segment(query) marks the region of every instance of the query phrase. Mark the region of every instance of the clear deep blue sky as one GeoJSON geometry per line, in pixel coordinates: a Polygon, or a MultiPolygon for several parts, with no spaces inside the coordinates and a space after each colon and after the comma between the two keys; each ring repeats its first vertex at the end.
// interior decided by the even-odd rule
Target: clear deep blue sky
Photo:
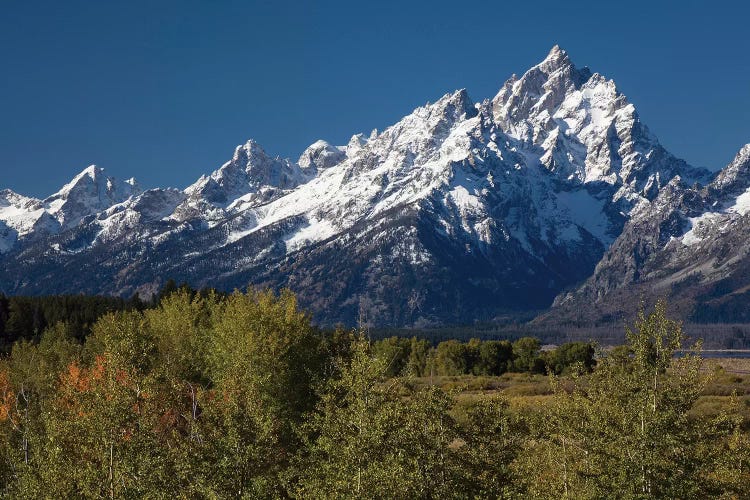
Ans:
{"type": "Polygon", "coordinates": [[[37,196],[48,196],[87,165],[96,163],[118,178],[137,177],[145,187],[169,186],[184,187],[230,158],[235,145],[254,137],[270,153],[294,158],[319,137],[341,145],[353,134],[390,125],[416,107],[458,88],[467,88],[475,102],[494,95],[507,78],[542,60],[555,42],[568,51],[574,62],[614,79],[667,149],[694,164],[716,169],[729,162],[741,145],[750,142],[750,8],[737,1],[513,1],[303,1],[139,1],[118,2],[9,0],[0,12],[0,186],[37,196]]]}

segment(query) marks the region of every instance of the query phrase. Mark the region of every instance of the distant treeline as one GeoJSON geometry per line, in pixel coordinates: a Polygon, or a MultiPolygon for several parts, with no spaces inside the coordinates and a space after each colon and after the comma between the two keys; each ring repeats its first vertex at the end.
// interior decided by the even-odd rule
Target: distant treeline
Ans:
{"type": "MultiPolygon", "coordinates": [[[[129,298],[84,295],[6,296],[0,293],[0,352],[7,353],[14,342],[22,339],[38,341],[45,329],[63,321],[73,337],[81,341],[91,333],[91,326],[102,316],[110,312],[154,309],[165,298],[178,291],[187,293],[192,297],[198,296],[205,297],[210,293],[223,297],[227,294],[210,288],[197,290],[184,283],[178,284],[170,278],[156,295],[143,299],[137,293],[129,298]]],[[[471,325],[420,329],[402,328],[376,328],[368,330],[368,337],[374,340],[413,337],[426,341],[431,348],[447,341],[463,342],[468,351],[463,362],[458,362],[456,366],[468,366],[466,373],[484,374],[487,369],[479,362],[472,361],[479,355],[473,352],[475,339],[510,342],[529,337],[537,339],[543,344],[580,343],[596,342],[602,345],[619,345],[625,341],[623,324],[582,325],[542,325],[507,323],[478,323],[471,325]]],[[[750,324],[700,323],[688,323],[683,327],[688,338],[704,340],[704,347],[711,349],[750,349],[750,324]]],[[[550,360],[547,352],[535,361],[537,368],[543,371],[544,367],[557,365],[556,360],[550,360]]],[[[505,371],[527,371],[516,368],[515,360],[503,360],[505,371]]],[[[451,370],[444,366],[429,365],[435,374],[451,370]]],[[[460,359],[455,347],[442,349],[451,351],[451,358],[460,359]]],[[[508,346],[493,345],[492,349],[508,353],[508,346]]],[[[712,321],[722,320],[717,316],[712,321]]]]}
{"type": "MultiPolygon", "coordinates": [[[[457,340],[466,342],[473,338],[479,338],[485,340],[514,340],[525,337],[536,337],[544,344],[555,344],[578,341],[590,342],[594,341],[603,346],[622,345],[625,341],[625,327],[628,321],[617,323],[542,325],[518,323],[480,323],[472,325],[417,329],[401,328],[374,328],[369,331],[370,338],[378,340],[394,336],[401,337],[416,337],[428,340],[434,345],[447,340],[457,340]]],[[[721,323],[722,317],[716,316],[713,323],[684,323],[683,328],[688,339],[703,339],[705,349],[750,349],[750,323],[721,323]]]]}
{"type": "Polygon", "coordinates": [[[428,340],[434,345],[447,340],[455,340],[466,342],[474,338],[485,340],[508,340],[512,341],[525,337],[532,337],[537,338],[544,344],[558,344],[567,342],[580,341],[588,342],[595,341],[602,345],[620,345],[626,340],[623,331],[624,324],[568,325],[538,325],[530,323],[514,322],[505,322],[493,323],[489,322],[466,325],[454,325],[430,328],[399,328],[377,327],[369,329],[368,333],[370,338],[377,340],[393,337],[410,337],[414,336],[428,340]]]}
{"type": "Polygon", "coordinates": [[[410,339],[393,336],[373,343],[373,353],[386,363],[388,376],[406,375],[420,377],[433,375],[450,376],[471,374],[475,375],[496,376],[508,372],[552,373],[559,374],[566,373],[573,368],[582,372],[589,372],[595,365],[594,355],[595,349],[593,343],[571,342],[543,352],[538,338],[524,337],[512,342],[505,340],[489,340],[471,339],[467,342],[452,340],[442,341],[435,348],[427,340],[414,337],[410,339]]]}
{"type": "Polygon", "coordinates": [[[72,336],[80,340],[88,335],[92,326],[100,317],[109,312],[137,309],[143,309],[144,305],[135,297],[129,300],[114,297],[71,295],[32,297],[23,296],[11,297],[0,295],[0,349],[7,351],[13,343],[21,339],[38,340],[42,333],[49,327],[62,322],[67,324],[72,336]]]}
{"type": "MultiPolygon", "coordinates": [[[[376,354],[386,360],[390,376],[409,375],[413,376],[500,375],[506,372],[554,373],[561,374],[573,366],[589,372],[594,365],[594,344],[582,342],[570,342],[552,350],[542,351],[540,338],[527,336],[511,340],[482,340],[470,337],[465,343],[459,340],[471,333],[477,333],[477,328],[442,328],[438,336],[432,330],[416,331],[428,338],[393,336],[374,342],[373,349],[376,354]],[[449,339],[437,343],[435,339],[444,337],[449,339]]],[[[111,312],[142,311],[155,308],[166,298],[177,292],[186,293],[192,298],[212,294],[223,295],[212,289],[195,290],[186,284],[179,285],[170,279],[158,294],[145,301],[136,294],[128,299],[106,296],[68,295],[6,297],[0,293],[0,352],[8,352],[14,343],[20,340],[38,341],[45,329],[63,323],[69,336],[82,342],[91,332],[92,325],[101,317],[111,312]]],[[[483,330],[497,332],[492,325],[484,325],[483,330]]],[[[405,335],[413,330],[391,330],[405,335]]],[[[389,330],[379,330],[381,335],[389,330]]]]}
{"type": "MultiPolygon", "coordinates": [[[[464,342],[454,339],[442,341],[435,346],[430,340],[416,337],[408,338],[393,336],[373,343],[374,352],[387,361],[390,376],[407,375],[415,376],[442,375],[500,375],[506,372],[562,373],[575,365],[588,372],[594,365],[594,345],[582,342],[570,342],[552,350],[542,352],[540,339],[525,336],[512,342],[508,340],[481,340],[475,337],[464,342]]],[[[129,299],[103,296],[61,295],[34,297],[25,296],[9,297],[0,294],[0,351],[8,352],[14,343],[20,340],[38,341],[45,330],[58,324],[64,324],[68,335],[78,341],[83,341],[91,332],[91,328],[100,317],[113,312],[142,311],[155,308],[166,298],[177,292],[186,293],[192,298],[211,294],[222,295],[214,290],[195,290],[184,284],[178,286],[174,281],[169,281],[159,293],[147,301],[142,300],[137,294],[129,299]]]]}
{"type": "Polygon", "coordinates": [[[108,313],[119,311],[141,311],[157,307],[163,299],[178,291],[187,293],[192,297],[198,295],[205,296],[209,293],[221,294],[212,289],[196,290],[185,284],[178,285],[174,280],[168,280],[158,294],[144,301],[137,293],[128,299],[110,296],[71,295],[29,296],[7,296],[0,293],[0,352],[8,352],[14,342],[21,340],[31,340],[38,341],[45,330],[59,323],[64,323],[70,336],[81,342],[91,333],[92,325],[100,318],[108,313]]]}

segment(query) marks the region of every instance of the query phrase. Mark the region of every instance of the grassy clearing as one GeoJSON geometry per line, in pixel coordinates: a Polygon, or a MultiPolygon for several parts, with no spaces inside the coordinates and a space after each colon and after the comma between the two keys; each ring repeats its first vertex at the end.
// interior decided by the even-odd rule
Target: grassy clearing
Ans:
{"type": "MultiPolygon", "coordinates": [[[[458,415],[477,402],[489,397],[502,396],[506,398],[512,408],[522,412],[532,411],[548,404],[553,393],[549,377],[543,375],[523,373],[507,373],[500,376],[443,376],[412,378],[404,380],[404,384],[414,388],[421,388],[432,384],[454,393],[456,398],[458,415]]],[[[710,378],[706,388],[693,411],[694,416],[704,416],[713,417],[719,415],[722,410],[729,408],[733,401],[739,404],[748,426],[750,428],[750,358],[713,358],[704,360],[704,370],[710,378]]],[[[565,384],[565,376],[560,381],[565,384]]]]}

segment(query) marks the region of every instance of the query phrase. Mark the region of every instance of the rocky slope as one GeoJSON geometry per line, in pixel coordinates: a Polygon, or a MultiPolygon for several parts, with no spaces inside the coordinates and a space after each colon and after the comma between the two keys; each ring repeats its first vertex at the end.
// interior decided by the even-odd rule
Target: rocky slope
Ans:
{"type": "Polygon", "coordinates": [[[649,302],[666,296],[680,315],[688,321],[709,322],[750,322],[750,265],[748,241],[750,231],[750,144],[743,147],[732,162],[717,174],[716,178],[705,187],[687,185],[678,178],[673,179],[654,201],[632,215],[620,236],[607,251],[593,274],[581,287],[557,297],[553,311],[539,320],[557,322],[564,321],[587,322],[630,316],[639,305],[638,296],[649,302]]]}

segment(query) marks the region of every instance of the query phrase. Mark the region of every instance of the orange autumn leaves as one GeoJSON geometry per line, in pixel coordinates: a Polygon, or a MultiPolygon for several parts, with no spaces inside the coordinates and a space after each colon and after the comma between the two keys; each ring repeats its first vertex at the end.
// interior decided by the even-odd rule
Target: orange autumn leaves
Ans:
{"type": "Polygon", "coordinates": [[[0,371],[0,422],[6,422],[10,416],[12,410],[16,395],[11,385],[9,375],[7,369],[0,371]]]}
{"type": "Polygon", "coordinates": [[[80,392],[84,392],[90,389],[92,381],[96,382],[101,379],[104,373],[104,356],[100,355],[96,357],[94,369],[81,368],[78,361],[72,361],[68,366],[67,372],[62,373],[60,378],[61,384],[61,389],[63,392],[67,388],[80,392]]]}
{"type": "MultiPolygon", "coordinates": [[[[137,393],[138,399],[145,397],[145,393],[136,388],[132,377],[123,369],[113,367],[106,354],[100,354],[95,357],[93,365],[89,368],[81,366],[78,360],[72,361],[60,376],[59,386],[57,391],[58,397],[56,403],[60,409],[69,409],[78,408],[78,415],[83,416],[86,412],[85,407],[89,404],[84,396],[91,395],[101,397],[107,401],[111,401],[121,389],[137,393]]],[[[131,407],[135,411],[140,411],[140,406],[137,402],[131,407]]]]}

